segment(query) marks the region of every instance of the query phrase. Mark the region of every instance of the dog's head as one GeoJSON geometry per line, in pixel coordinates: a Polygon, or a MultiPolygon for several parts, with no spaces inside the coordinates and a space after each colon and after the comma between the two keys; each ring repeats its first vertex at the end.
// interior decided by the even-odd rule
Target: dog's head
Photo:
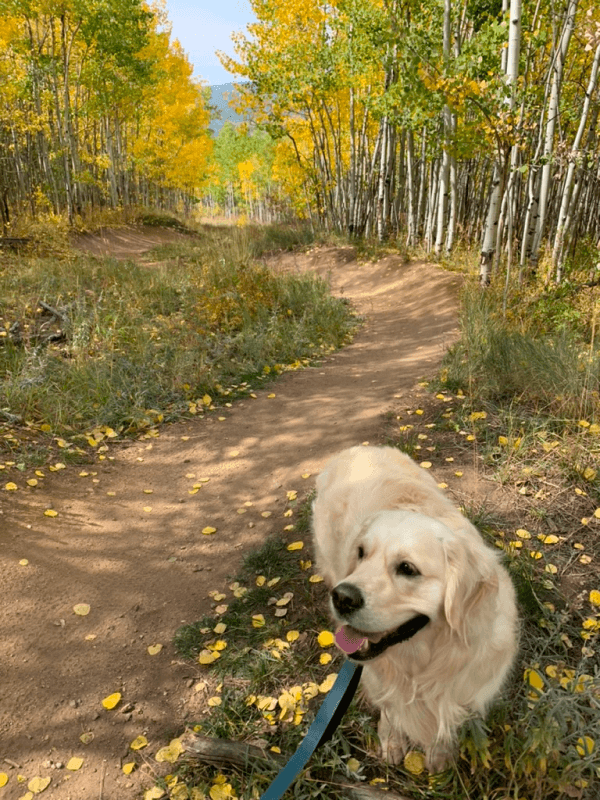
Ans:
{"type": "Polygon", "coordinates": [[[392,634],[419,615],[425,615],[435,624],[448,626],[462,638],[466,638],[466,617],[497,583],[489,562],[494,555],[475,539],[459,536],[441,522],[422,514],[403,510],[385,510],[367,519],[349,543],[346,553],[345,577],[332,588],[330,596],[331,607],[335,619],[346,626],[351,633],[365,635],[371,644],[378,643],[377,655],[399,640],[392,634]]]}

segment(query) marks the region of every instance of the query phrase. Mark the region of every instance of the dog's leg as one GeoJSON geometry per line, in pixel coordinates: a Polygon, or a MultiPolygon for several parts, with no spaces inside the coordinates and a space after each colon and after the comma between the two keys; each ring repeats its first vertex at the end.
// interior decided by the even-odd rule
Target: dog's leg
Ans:
{"type": "Polygon", "coordinates": [[[384,708],[382,709],[378,727],[378,734],[380,741],[380,753],[381,757],[393,765],[401,763],[405,755],[409,749],[409,743],[407,737],[392,726],[384,708]]]}
{"type": "Polygon", "coordinates": [[[455,752],[454,746],[452,742],[438,741],[433,745],[426,748],[425,755],[425,763],[426,767],[430,773],[438,773],[443,771],[449,764],[452,760],[455,752]]]}

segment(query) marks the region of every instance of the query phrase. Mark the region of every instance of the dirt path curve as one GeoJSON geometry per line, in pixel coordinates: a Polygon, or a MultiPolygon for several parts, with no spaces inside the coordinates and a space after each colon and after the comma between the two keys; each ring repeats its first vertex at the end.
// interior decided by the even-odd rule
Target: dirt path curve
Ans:
{"type": "Polygon", "coordinates": [[[379,439],[382,413],[423,374],[430,373],[456,334],[456,277],[424,263],[404,264],[392,255],[375,264],[357,265],[349,248],[328,248],[305,254],[287,254],[272,262],[275,269],[314,270],[331,278],[333,289],[351,300],[366,317],[366,324],[349,347],[326,358],[320,366],[286,375],[256,395],[207,416],[163,428],[159,437],[112,450],[113,458],[84,469],[72,466],[46,477],[40,490],[1,493],[0,610],[1,657],[0,662],[0,770],[10,774],[0,799],[17,800],[28,790],[16,776],[53,778],[42,797],[59,800],[129,800],[153,783],[144,769],[126,777],[120,770],[130,742],[143,732],[150,741],[146,759],[179,731],[192,695],[191,684],[201,670],[178,660],[171,643],[175,629],[211,610],[207,591],[225,588],[245,552],[288,523],[282,516],[287,490],[308,491],[317,473],[330,455],[349,445],[379,439]],[[130,713],[102,709],[101,700],[117,690],[123,694],[121,705],[132,704],[130,713]],[[77,773],[61,768],[73,755],[85,758],[77,773]],[[71,609],[79,602],[91,605],[89,616],[76,616],[71,609]],[[211,478],[195,495],[188,492],[203,477],[211,478]],[[148,645],[164,644],[159,655],[148,655],[148,645]],[[89,731],[95,736],[86,746],[78,737],[89,731]],[[213,536],[200,535],[208,524],[218,530],[213,536]],[[247,501],[254,503],[243,516],[236,512],[247,501]],[[43,515],[48,507],[59,512],[54,520],[43,515]]]}

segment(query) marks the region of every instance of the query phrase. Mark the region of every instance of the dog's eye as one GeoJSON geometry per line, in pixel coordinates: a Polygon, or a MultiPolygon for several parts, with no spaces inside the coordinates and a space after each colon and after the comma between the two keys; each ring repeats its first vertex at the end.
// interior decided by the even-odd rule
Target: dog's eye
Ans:
{"type": "Polygon", "coordinates": [[[358,549],[358,558],[361,559],[364,557],[364,548],[361,546],[359,546],[358,549]]]}
{"type": "Polygon", "coordinates": [[[396,574],[406,576],[413,576],[420,575],[418,571],[415,566],[409,563],[410,562],[402,561],[396,568],[396,574]]]}

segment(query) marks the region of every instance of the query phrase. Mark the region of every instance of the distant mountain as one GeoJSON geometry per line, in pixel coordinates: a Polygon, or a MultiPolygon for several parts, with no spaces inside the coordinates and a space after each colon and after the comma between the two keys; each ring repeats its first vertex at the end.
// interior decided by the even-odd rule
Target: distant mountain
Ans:
{"type": "Polygon", "coordinates": [[[229,105],[229,101],[233,99],[237,93],[233,83],[227,83],[223,84],[210,86],[211,92],[211,105],[215,107],[220,113],[220,120],[212,116],[210,127],[217,136],[225,121],[229,121],[236,125],[243,121],[243,117],[237,114],[229,105]]]}

